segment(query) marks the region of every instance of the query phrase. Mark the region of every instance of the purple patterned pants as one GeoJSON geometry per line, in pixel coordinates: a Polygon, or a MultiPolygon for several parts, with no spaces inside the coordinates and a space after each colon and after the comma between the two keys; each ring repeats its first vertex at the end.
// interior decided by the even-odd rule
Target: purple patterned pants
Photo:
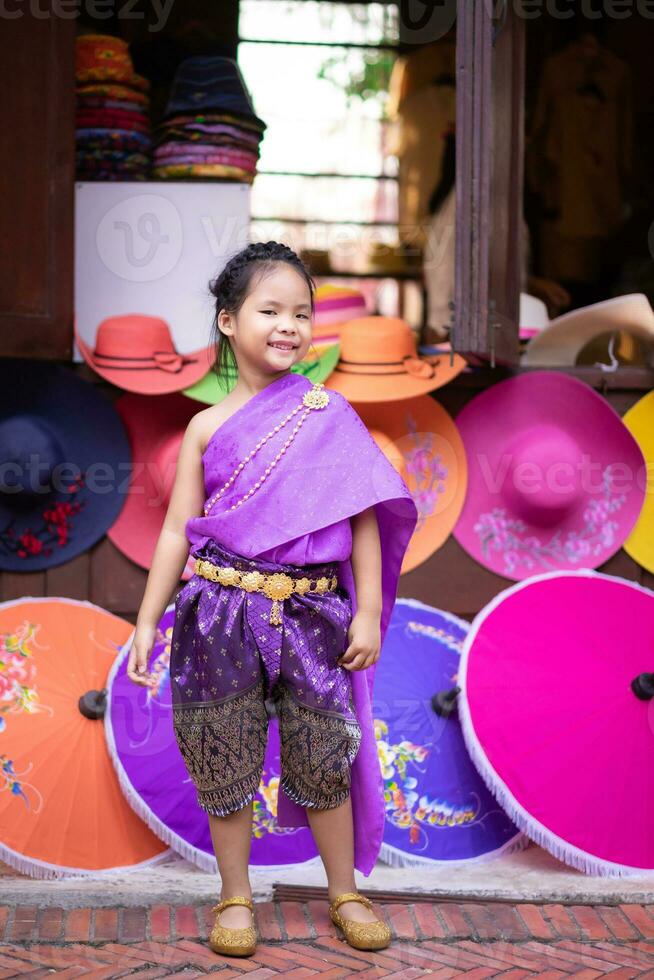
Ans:
{"type": "MultiPolygon", "coordinates": [[[[350,791],[351,765],[360,746],[361,731],[354,708],[350,673],[336,662],[348,645],[347,634],[352,615],[351,598],[341,587],[325,593],[294,594],[282,602],[282,625],[269,624],[271,601],[265,594],[213,582],[195,574],[176,596],[170,663],[174,733],[187,769],[196,787],[199,806],[212,815],[223,816],[246,806],[256,793],[262,777],[269,717],[265,702],[270,699],[279,722],[281,785],[288,797],[299,805],[331,809],[346,801],[350,791]]],[[[284,572],[295,577],[330,577],[338,573],[338,563],[299,566],[240,556],[211,540],[195,556],[245,571],[284,572]]]]}

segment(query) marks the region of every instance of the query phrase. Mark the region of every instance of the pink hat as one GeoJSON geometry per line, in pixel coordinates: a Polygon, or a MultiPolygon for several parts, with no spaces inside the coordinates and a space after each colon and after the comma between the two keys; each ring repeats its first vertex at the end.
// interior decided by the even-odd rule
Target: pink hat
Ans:
{"type": "Polygon", "coordinates": [[[321,339],[326,334],[333,334],[340,335],[339,326],[353,318],[366,315],[366,301],[364,296],[359,290],[348,287],[343,287],[330,284],[325,284],[317,287],[314,298],[313,339],[321,339]]]}
{"type": "MultiPolygon", "coordinates": [[[[122,511],[107,533],[113,544],[131,560],[145,569],[149,568],[167,510],[174,481],[179,448],[188,422],[197,411],[197,403],[181,395],[173,394],[157,399],[155,412],[151,397],[127,393],[113,404],[127,429],[132,451],[133,471],[122,511]]],[[[192,561],[188,561],[182,577],[187,579],[192,572],[192,561]]]]}
{"type": "Polygon", "coordinates": [[[557,372],[534,371],[499,382],[470,401],[456,418],[468,459],[468,490],[463,510],[452,534],[477,561],[497,574],[517,580],[548,570],[598,567],[618,551],[634,525],[643,507],[645,492],[645,460],[638,444],[611,405],[585,383],[557,372]]]}
{"type": "Polygon", "coordinates": [[[216,354],[212,346],[181,354],[175,349],[168,324],[160,318],[141,314],[124,314],[107,318],[99,324],[94,349],[82,339],[75,328],[75,339],[85,360],[100,375],[113,384],[129,391],[153,395],[174,392],[190,386],[201,379],[210,369],[216,354]]]}

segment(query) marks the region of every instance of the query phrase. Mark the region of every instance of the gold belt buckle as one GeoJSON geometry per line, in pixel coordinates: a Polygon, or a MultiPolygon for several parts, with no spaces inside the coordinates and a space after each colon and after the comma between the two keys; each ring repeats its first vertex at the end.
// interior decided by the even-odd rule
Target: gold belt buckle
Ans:
{"type": "Polygon", "coordinates": [[[284,573],[275,573],[267,575],[263,587],[263,591],[266,596],[272,600],[271,611],[269,621],[271,625],[281,625],[282,621],[281,616],[282,607],[281,602],[292,595],[294,590],[294,581],[291,577],[284,573]]]}
{"type": "MultiPolygon", "coordinates": [[[[282,621],[281,616],[282,602],[296,591],[301,594],[311,591],[312,581],[306,577],[296,580],[285,573],[273,573],[267,574],[257,571],[241,572],[230,566],[218,566],[207,560],[196,559],[195,566],[196,572],[205,577],[224,585],[238,586],[248,592],[262,591],[272,602],[269,622],[274,625],[280,625],[282,621]]],[[[315,591],[321,594],[336,586],[337,578],[320,577],[315,584],[315,591]]]]}

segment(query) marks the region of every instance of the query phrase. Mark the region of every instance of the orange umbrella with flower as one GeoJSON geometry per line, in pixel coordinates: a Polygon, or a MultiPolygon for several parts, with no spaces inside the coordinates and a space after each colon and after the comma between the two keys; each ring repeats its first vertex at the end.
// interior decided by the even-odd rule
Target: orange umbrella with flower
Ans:
{"type": "Polygon", "coordinates": [[[13,867],[36,878],[88,875],[149,865],[167,856],[170,852],[134,812],[124,798],[107,750],[102,720],[107,676],[118,651],[134,629],[130,623],[91,603],[61,598],[29,598],[0,603],[0,857],[13,867]]]}

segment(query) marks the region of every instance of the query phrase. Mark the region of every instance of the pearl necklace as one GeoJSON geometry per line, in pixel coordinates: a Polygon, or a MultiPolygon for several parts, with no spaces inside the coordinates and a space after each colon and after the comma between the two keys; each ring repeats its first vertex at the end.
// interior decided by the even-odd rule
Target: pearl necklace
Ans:
{"type": "Polygon", "coordinates": [[[286,425],[304,406],[305,410],[290,435],[273,461],[266,469],[261,477],[243,497],[230,507],[230,511],[239,506],[246,500],[260,487],[291,443],[311,410],[324,408],[329,402],[329,396],[324,389],[324,384],[320,382],[314,382],[311,389],[306,391],[300,404],[294,409],[277,425],[272,428],[267,435],[260,440],[255,447],[235,469],[230,477],[220,490],[209,500],[204,509],[204,517],[208,516],[214,504],[230,486],[244,467],[268,441],[272,436],[286,425]]]}

